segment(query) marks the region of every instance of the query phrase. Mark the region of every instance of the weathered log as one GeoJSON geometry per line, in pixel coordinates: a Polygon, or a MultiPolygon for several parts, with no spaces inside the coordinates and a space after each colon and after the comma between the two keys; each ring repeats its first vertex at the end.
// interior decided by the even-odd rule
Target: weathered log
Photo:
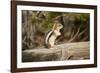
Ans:
{"type": "Polygon", "coordinates": [[[56,45],[55,44],[54,49],[50,49],[44,48],[38,49],[24,50],[22,53],[22,61],[25,62],[29,62],[44,61],[54,61],[69,60],[78,60],[82,59],[80,60],[89,59],[89,53],[90,55],[89,48],[90,50],[89,46],[89,42],[79,42],[77,43],[76,41],[75,43],[71,43],[56,45]]]}

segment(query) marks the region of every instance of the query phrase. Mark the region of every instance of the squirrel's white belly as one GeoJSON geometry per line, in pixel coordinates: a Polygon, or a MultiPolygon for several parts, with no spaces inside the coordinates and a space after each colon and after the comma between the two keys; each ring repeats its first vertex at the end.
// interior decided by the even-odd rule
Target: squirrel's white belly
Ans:
{"type": "Polygon", "coordinates": [[[50,46],[54,46],[54,45],[56,38],[54,35],[49,38],[49,43],[52,45],[50,46]]]}

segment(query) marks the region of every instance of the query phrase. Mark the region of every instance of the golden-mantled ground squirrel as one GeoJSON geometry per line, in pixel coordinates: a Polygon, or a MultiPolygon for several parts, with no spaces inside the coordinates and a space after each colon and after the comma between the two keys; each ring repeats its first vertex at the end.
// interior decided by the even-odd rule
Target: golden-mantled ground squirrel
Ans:
{"type": "Polygon", "coordinates": [[[51,49],[53,49],[54,44],[57,37],[61,35],[60,29],[64,28],[62,27],[64,26],[60,23],[59,22],[55,22],[51,31],[48,32],[45,39],[45,44],[46,48],[51,49]]]}

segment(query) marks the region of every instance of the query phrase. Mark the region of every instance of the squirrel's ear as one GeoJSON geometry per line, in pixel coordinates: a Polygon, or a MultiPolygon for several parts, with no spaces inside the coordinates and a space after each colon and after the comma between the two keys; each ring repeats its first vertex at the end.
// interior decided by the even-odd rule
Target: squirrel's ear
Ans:
{"type": "Polygon", "coordinates": [[[54,24],[52,30],[55,30],[57,26],[58,25],[54,24]]]}

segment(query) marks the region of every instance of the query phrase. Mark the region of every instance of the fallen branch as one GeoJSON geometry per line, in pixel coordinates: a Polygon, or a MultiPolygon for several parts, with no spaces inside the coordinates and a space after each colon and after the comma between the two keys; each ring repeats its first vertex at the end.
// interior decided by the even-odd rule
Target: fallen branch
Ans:
{"type": "Polygon", "coordinates": [[[30,62],[45,61],[53,61],[68,60],[78,60],[83,59],[81,60],[88,59],[89,59],[89,42],[77,42],[79,43],[74,42],[76,43],[71,43],[56,45],[55,44],[54,49],[48,49],[44,48],[38,49],[24,50],[22,53],[22,61],[25,62],[30,62]]]}

